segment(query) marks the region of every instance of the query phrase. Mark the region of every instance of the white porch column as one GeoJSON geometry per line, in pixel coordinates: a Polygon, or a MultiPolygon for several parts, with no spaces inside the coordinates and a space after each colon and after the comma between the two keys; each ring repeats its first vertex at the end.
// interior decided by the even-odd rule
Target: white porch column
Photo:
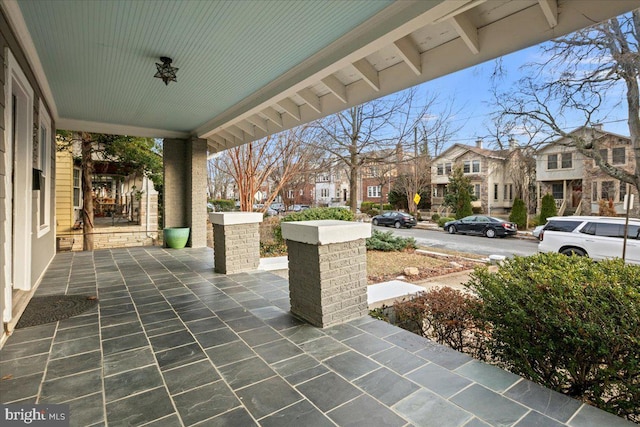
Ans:
{"type": "Polygon", "coordinates": [[[188,246],[195,247],[206,247],[206,224],[207,212],[206,208],[207,170],[206,166],[207,146],[206,140],[195,138],[191,140],[165,139],[163,145],[164,181],[164,227],[190,227],[191,231],[188,246]]]}
{"type": "Polygon", "coordinates": [[[257,270],[260,262],[260,247],[259,224],[263,221],[262,213],[241,212],[214,213],[209,214],[214,230],[214,268],[217,273],[230,274],[257,270]]]}
{"type": "Polygon", "coordinates": [[[289,264],[289,284],[291,307],[291,312],[315,326],[326,327],[339,324],[368,314],[367,295],[366,252],[365,239],[371,236],[371,225],[367,223],[327,220],[282,223],[282,234],[287,243],[289,264]]]}

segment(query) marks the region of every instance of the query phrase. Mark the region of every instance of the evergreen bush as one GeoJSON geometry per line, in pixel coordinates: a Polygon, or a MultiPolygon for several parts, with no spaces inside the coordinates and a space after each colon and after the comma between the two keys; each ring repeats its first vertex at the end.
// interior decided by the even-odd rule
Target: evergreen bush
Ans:
{"type": "Polygon", "coordinates": [[[527,214],[525,204],[523,200],[519,198],[515,198],[513,203],[512,210],[509,216],[509,221],[516,223],[519,229],[525,229],[527,224],[527,214]]]}
{"type": "Polygon", "coordinates": [[[557,210],[555,200],[551,194],[547,193],[542,199],[541,204],[540,220],[539,224],[541,225],[546,224],[548,218],[557,215],[557,210]]]}
{"type": "Polygon", "coordinates": [[[366,240],[366,246],[367,250],[390,251],[402,251],[408,249],[415,249],[417,246],[414,238],[410,237],[406,238],[394,235],[391,231],[385,232],[381,232],[373,229],[372,236],[366,240]]]}
{"type": "Polygon", "coordinates": [[[640,266],[626,265],[619,258],[596,262],[587,257],[569,257],[554,253],[545,253],[527,257],[515,257],[504,262],[495,274],[484,267],[475,270],[467,287],[483,301],[474,313],[478,320],[491,325],[489,348],[491,357],[497,363],[515,373],[549,388],[592,403],[600,408],[635,421],[640,419],[640,266]]]}
{"type": "Polygon", "coordinates": [[[451,221],[455,220],[457,218],[449,217],[440,217],[437,221],[437,223],[439,227],[443,228],[445,223],[451,221]]]}

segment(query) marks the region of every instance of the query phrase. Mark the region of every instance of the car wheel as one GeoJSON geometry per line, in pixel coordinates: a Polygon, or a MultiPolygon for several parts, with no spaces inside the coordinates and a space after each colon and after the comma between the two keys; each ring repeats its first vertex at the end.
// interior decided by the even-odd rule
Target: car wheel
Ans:
{"type": "Polygon", "coordinates": [[[494,238],[496,235],[495,229],[489,228],[485,230],[485,236],[489,238],[494,238]]]}
{"type": "Polygon", "coordinates": [[[450,225],[447,230],[449,234],[455,234],[456,232],[456,227],[454,225],[450,225]]]}
{"type": "Polygon", "coordinates": [[[394,226],[396,229],[400,229],[401,227],[401,223],[398,221],[397,220],[394,224],[394,226]]]}
{"type": "Polygon", "coordinates": [[[569,256],[573,255],[578,256],[586,256],[586,252],[578,248],[565,248],[560,251],[560,253],[569,256]]]}
{"type": "Polygon", "coordinates": [[[372,223],[375,227],[376,226],[378,225],[378,221],[377,219],[373,219],[372,223]]]}

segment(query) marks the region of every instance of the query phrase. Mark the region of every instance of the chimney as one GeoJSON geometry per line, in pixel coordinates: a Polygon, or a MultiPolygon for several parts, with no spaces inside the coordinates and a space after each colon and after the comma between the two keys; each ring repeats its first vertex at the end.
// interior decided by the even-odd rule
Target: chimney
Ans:
{"type": "Polygon", "coordinates": [[[518,144],[517,140],[513,137],[510,137],[508,143],[509,141],[509,150],[512,151],[518,148],[518,144]]]}
{"type": "Polygon", "coordinates": [[[478,138],[476,141],[476,147],[480,149],[484,148],[483,147],[483,142],[482,138],[478,138]]]}
{"type": "Polygon", "coordinates": [[[595,129],[598,130],[602,130],[602,123],[595,123],[591,126],[595,129]]]}

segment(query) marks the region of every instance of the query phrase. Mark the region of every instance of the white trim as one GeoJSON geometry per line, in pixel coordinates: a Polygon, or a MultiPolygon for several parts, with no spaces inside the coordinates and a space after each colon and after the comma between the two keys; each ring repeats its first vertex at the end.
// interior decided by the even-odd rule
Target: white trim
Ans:
{"type": "Polygon", "coordinates": [[[6,198],[4,202],[5,209],[4,248],[4,273],[2,277],[2,321],[9,322],[12,317],[12,282],[14,288],[28,291],[31,287],[31,244],[32,198],[31,191],[32,177],[31,173],[33,156],[32,152],[33,130],[33,91],[26,77],[8,47],[5,50],[6,67],[5,78],[5,160],[5,169],[7,173],[4,184],[6,198]],[[13,128],[12,112],[12,95],[20,91],[19,118],[23,118],[18,125],[17,130],[13,128]],[[14,159],[13,133],[18,133],[19,142],[16,146],[14,159]],[[10,175],[15,168],[14,184],[12,186],[10,175]],[[17,213],[15,224],[13,215],[14,209],[17,213]]]}
{"type": "Polygon", "coordinates": [[[36,209],[36,221],[37,237],[40,238],[50,232],[51,228],[51,192],[52,175],[51,177],[52,152],[51,148],[53,131],[51,119],[42,101],[39,101],[39,124],[38,128],[39,148],[39,164],[45,177],[45,189],[40,188],[40,192],[45,191],[44,207],[41,205],[41,195],[38,194],[36,209]],[[41,211],[44,208],[44,223],[40,223],[41,211]],[[42,135],[43,127],[47,130],[44,142],[42,135]],[[42,150],[43,144],[45,148],[44,155],[42,150]]]}
{"type": "Polygon", "coordinates": [[[1,0],[0,6],[2,7],[9,22],[13,29],[27,59],[34,73],[44,97],[52,112],[54,118],[57,122],[58,117],[58,113],[54,98],[45,73],[26,23],[16,0],[1,0]]]}
{"type": "Polygon", "coordinates": [[[118,135],[128,135],[140,137],[155,138],[188,139],[191,137],[191,133],[152,128],[112,124],[63,118],[59,118],[56,122],[56,128],[59,129],[97,133],[102,133],[118,135]]]}

